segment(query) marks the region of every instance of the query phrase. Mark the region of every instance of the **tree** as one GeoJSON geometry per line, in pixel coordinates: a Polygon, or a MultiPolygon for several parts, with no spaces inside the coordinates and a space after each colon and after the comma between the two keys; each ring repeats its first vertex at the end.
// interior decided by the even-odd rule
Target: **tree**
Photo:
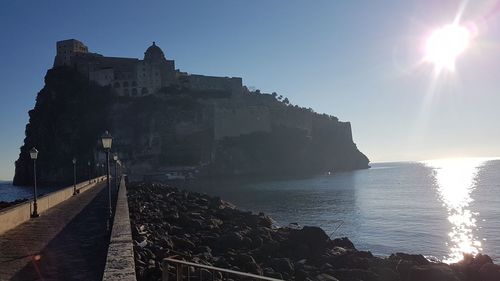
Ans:
{"type": "Polygon", "coordinates": [[[290,104],[288,97],[287,99],[286,97],[283,101],[283,103],[288,105],[289,104],[290,104]]]}

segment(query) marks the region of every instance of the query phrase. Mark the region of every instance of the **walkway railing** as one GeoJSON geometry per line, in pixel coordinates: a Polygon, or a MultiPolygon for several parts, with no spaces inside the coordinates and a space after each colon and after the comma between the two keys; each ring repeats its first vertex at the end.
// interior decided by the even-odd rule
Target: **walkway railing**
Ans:
{"type": "Polygon", "coordinates": [[[208,280],[256,280],[279,281],[283,281],[282,279],[278,279],[247,273],[231,270],[210,266],[190,262],[169,258],[165,258],[162,263],[163,271],[162,281],[166,281],[199,280],[208,280]],[[173,271],[170,271],[170,265],[174,265],[172,267],[173,271]]]}
{"type": "MultiPolygon", "coordinates": [[[[0,234],[4,233],[9,230],[29,220],[33,211],[33,199],[28,201],[0,210],[0,234]]],[[[74,196],[74,186],[70,186],[65,188],[64,188],[42,196],[38,197],[38,212],[42,213],[54,206],[74,196]]],[[[77,184],[76,189],[78,193],[82,193],[94,187],[99,183],[104,181],[107,178],[104,176],[100,176],[89,181],[87,180],[77,184]]]]}

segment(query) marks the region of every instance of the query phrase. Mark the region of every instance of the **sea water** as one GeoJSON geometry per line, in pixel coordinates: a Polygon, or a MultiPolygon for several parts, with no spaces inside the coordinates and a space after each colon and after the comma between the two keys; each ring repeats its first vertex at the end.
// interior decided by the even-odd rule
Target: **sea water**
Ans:
{"type": "MultiPolygon", "coordinates": [[[[33,187],[27,186],[14,186],[11,181],[0,181],[0,201],[5,201],[10,202],[19,199],[31,199],[33,196],[33,187]]],[[[57,190],[57,188],[51,187],[38,187],[37,190],[38,196],[52,192],[57,190]]]]}
{"type": "MultiPolygon", "coordinates": [[[[285,226],[291,223],[306,225],[321,226],[332,238],[346,236],[353,241],[356,247],[361,250],[368,250],[377,255],[387,255],[397,252],[416,253],[450,262],[460,259],[463,252],[472,253],[482,252],[488,254],[497,261],[500,260],[500,177],[500,160],[480,158],[462,158],[418,162],[376,163],[370,169],[347,172],[342,172],[302,179],[255,181],[219,181],[190,186],[188,188],[220,197],[235,204],[238,208],[268,214],[281,225],[285,226]]],[[[11,182],[0,182],[0,201],[12,201],[16,199],[32,197],[32,187],[20,187],[12,186],[11,182]]],[[[54,188],[39,188],[39,193],[50,193],[54,188]]]]}
{"type": "Polygon", "coordinates": [[[464,253],[486,253],[496,260],[500,260],[500,173],[500,160],[481,158],[462,158],[415,162],[385,163],[372,164],[370,169],[347,172],[341,172],[304,179],[278,180],[255,182],[214,182],[188,187],[192,189],[218,196],[233,203],[239,208],[268,214],[283,226],[293,223],[320,226],[332,237],[348,236],[359,250],[368,250],[377,255],[387,255],[397,252],[416,253],[444,261],[451,262],[459,260],[464,253]]]}

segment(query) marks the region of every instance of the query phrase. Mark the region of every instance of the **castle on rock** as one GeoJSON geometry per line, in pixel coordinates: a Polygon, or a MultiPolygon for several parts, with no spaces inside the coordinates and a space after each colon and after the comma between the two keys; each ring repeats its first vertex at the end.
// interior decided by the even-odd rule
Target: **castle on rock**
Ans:
{"type": "Polygon", "coordinates": [[[72,66],[89,79],[102,86],[111,86],[116,93],[122,96],[139,97],[154,94],[163,88],[170,87],[181,87],[196,91],[204,91],[227,92],[234,96],[242,95],[242,79],[238,77],[220,77],[189,74],[175,69],[175,61],[166,59],[163,51],[154,42],[147,49],[142,60],[134,58],[109,57],[96,53],[90,53],[86,44],[74,39],[70,39],[56,42],[57,52],[54,62],[54,67],[61,66],[72,66]]]}

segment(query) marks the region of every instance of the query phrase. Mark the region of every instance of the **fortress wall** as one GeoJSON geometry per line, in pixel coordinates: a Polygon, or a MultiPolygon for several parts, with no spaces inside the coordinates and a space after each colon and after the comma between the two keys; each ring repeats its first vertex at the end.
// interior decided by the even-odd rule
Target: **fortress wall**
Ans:
{"type": "Polygon", "coordinates": [[[232,137],[260,131],[269,132],[271,129],[271,125],[269,109],[266,107],[258,106],[236,107],[236,106],[232,108],[228,107],[221,108],[217,106],[214,111],[214,136],[215,140],[219,140],[225,137],[232,137]]]}
{"type": "Polygon", "coordinates": [[[344,144],[352,144],[353,142],[352,135],[351,126],[350,122],[339,122],[334,116],[333,118],[326,115],[316,115],[313,120],[313,137],[315,132],[319,134],[329,134],[336,137],[335,138],[338,142],[344,144]]]}
{"type": "Polygon", "coordinates": [[[293,128],[297,128],[305,130],[310,133],[312,130],[312,113],[304,109],[294,108],[290,106],[285,109],[280,106],[275,108],[271,112],[271,118],[273,126],[281,126],[293,128]]]}
{"type": "Polygon", "coordinates": [[[106,86],[111,84],[115,79],[114,75],[114,71],[111,67],[106,69],[102,69],[95,71],[90,72],[89,75],[89,80],[94,81],[101,86],[106,86]]]}
{"type": "Polygon", "coordinates": [[[242,91],[242,79],[240,78],[219,77],[199,75],[189,75],[185,78],[187,81],[187,86],[193,90],[227,90],[231,91],[231,93],[240,95],[242,91]]]}

